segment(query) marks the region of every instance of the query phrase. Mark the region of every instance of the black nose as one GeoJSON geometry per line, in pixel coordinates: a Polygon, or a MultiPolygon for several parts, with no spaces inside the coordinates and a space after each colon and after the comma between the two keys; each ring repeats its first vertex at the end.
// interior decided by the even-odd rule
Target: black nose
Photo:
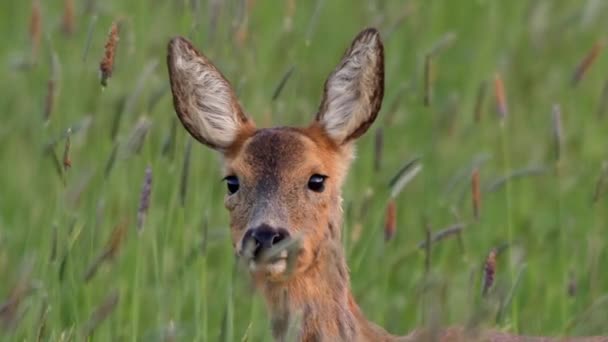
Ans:
{"type": "Polygon", "coordinates": [[[250,229],[247,232],[244,237],[243,244],[245,246],[253,242],[252,246],[254,247],[253,252],[254,257],[257,257],[263,249],[270,249],[274,245],[275,245],[289,236],[289,234],[286,229],[280,228],[274,228],[268,225],[264,224],[256,228],[250,229]]]}

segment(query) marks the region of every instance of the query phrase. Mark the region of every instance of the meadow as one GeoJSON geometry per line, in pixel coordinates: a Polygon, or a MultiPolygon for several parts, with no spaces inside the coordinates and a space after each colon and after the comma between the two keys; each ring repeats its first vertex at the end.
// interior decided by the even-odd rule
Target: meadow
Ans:
{"type": "Polygon", "coordinates": [[[0,341],[267,341],[271,337],[263,301],[254,292],[246,271],[233,256],[218,155],[194,141],[180,125],[173,109],[166,64],[166,44],[173,35],[184,35],[213,60],[235,87],[245,111],[260,125],[307,125],[316,113],[325,79],[358,31],[370,25],[379,28],[385,44],[386,89],[383,107],[373,127],[358,143],[357,155],[344,189],[344,241],[354,294],[369,319],[400,335],[427,324],[480,325],[518,333],[554,336],[608,334],[608,149],[608,59],[603,51],[607,36],[608,4],[599,0],[426,1],[422,0],[316,1],[233,0],[31,1],[4,0],[0,6],[0,69],[0,92],[0,341]],[[111,75],[102,87],[99,68],[112,23],[118,23],[111,75]]]}

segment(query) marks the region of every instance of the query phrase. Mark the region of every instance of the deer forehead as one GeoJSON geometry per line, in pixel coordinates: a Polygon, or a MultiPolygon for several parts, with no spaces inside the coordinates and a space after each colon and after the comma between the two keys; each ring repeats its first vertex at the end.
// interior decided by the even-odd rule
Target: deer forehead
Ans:
{"type": "Polygon", "coordinates": [[[306,179],[315,173],[323,174],[332,177],[336,164],[340,162],[340,155],[337,150],[328,145],[324,138],[315,136],[309,130],[285,127],[258,129],[252,136],[245,140],[239,149],[226,163],[228,173],[235,173],[239,176],[255,181],[260,186],[277,187],[282,183],[288,183],[293,180],[302,178],[306,179]]]}

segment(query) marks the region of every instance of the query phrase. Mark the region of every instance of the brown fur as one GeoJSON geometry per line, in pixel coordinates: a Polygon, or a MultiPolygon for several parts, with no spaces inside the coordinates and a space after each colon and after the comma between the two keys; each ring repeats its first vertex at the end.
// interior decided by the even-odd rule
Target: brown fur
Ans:
{"type": "MultiPolygon", "coordinates": [[[[365,318],[351,293],[349,273],[341,243],[340,231],[342,223],[341,188],[353,155],[353,141],[367,130],[376,118],[382,102],[384,82],[383,48],[377,30],[369,29],[359,34],[325,84],[325,92],[315,121],[306,128],[285,127],[256,129],[251,119],[245,117],[232,90],[226,96],[232,100],[226,106],[233,109],[220,108],[222,113],[236,114],[240,123],[230,146],[221,146],[213,140],[223,141],[216,133],[222,131],[222,127],[210,134],[186,123],[197,120],[186,105],[200,99],[192,98],[192,93],[185,93],[183,85],[190,81],[190,75],[176,74],[173,67],[174,54],[190,54],[184,58],[196,58],[216,74],[222,85],[229,83],[208,60],[183,38],[175,38],[171,44],[181,44],[181,48],[169,47],[168,63],[176,112],[191,135],[201,142],[222,152],[225,175],[236,177],[240,185],[238,191],[226,195],[225,204],[230,213],[231,238],[237,254],[244,258],[242,240],[248,230],[263,225],[284,229],[300,239],[300,245],[291,255],[296,260],[294,269],[273,268],[270,264],[260,264],[250,257],[250,272],[257,290],[263,295],[270,315],[272,333],[277,342],[289,339],[290,327],[295,326],[295,336],[298,341],[431,341],[546,341],[540,338],[533,339],[488,331],[481,333],[456,327],[442,331],[419,330],[405,337],[394,336],[365,318]],[[315,174],[327,176],[324,191],[316,192],[308,189],[308,180],[315,174]],[[355,109],[356,113],[343,112],[344,108],[355,109]]],[[[606,341],[601,339],[587,341],[606,341]]]]}

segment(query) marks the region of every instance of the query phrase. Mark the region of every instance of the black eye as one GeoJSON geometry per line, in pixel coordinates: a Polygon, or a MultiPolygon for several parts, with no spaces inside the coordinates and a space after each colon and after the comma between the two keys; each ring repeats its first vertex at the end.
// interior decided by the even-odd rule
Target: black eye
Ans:
{"type": "Polygon", "coordinates": [[[310,178],[308,182],[308,188],[313,191],[318,192],[322,192],[324,189],[324,183],[327,177],[327,176],[317,174],[313,174],[310,178]]]}
{"type": "Polygon", "coordinates": [[[231,195],[237,192],[239,188],[239,179],[235,176],[226,176],[225,179],[229,195],[230,194],[231,195]]]}

